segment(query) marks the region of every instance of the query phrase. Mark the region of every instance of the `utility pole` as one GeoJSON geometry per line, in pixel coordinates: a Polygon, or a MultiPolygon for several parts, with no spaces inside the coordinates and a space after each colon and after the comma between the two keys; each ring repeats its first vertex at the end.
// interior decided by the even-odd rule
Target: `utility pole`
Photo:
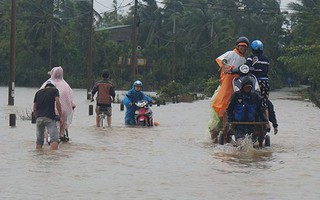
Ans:
{"type": "Polygon", "coordinates": [[[88,43],[87,62],[87,100],[90,100],[91,98],[91,89],[93,82],[92,74],[93,64],[93,0],[91,0],[89,15],[89,24],[88,39],[88,43]]]}
{"type": "Polygon", "coordinates": [[[249,34],[247,35],[249,35],[249,39],[250,39],[254,36],[253,35],[251,27],[251,10],[249,5],[247,1],[245,1],[245,4],[248,17],[248,30],[249,34]]]}
{"type": "Polygon", "coordinates": [[[211,42],[210,47],[210,65],[212,65],[212,69],[214,69],[214,62],[215,60],[213,56],[213,25],[214,27],[213,18],[211,22],[210,37],[211,42]]]}
{"type": "Polygon", "coordinates": [[[51,1],[52,9],[49,11],[51,12],[50,15],[50,36],[49,53],[49,71],[52,67],[53,53],[53,49],[54,33],[54,13],[53,15],[54,11],[54,0],[51,1]]]}
{"type": "Polygon", "coordinates": [[[136,80],[135,79],[136,72],[137,66],[137,38],[138,20],[137,12],[138,6],[138,0],[135,0],[134,11],[133,22],[132,31],[132,35],[131,39],[132,43],[132,54],[131,59],[132,75],[132,81],[136,80]]]}
{"type": "Polygon", "coordinates": [[[175,80],[176,66],[176,32],[175,34],[176,26],[176,17],[174,12],[173,21],[173,57],[172,72],[172,78],[173,82],[175,80]]]}
{"type": "Polygon", "coordinates": [[[9,82],[8,101],[8,105],[14,105],[14,98],[15,80],[15,71],[16,45],[16,0],[12,0],[11,15],[11,27],[10,46],[10,73],[9,82]]]}

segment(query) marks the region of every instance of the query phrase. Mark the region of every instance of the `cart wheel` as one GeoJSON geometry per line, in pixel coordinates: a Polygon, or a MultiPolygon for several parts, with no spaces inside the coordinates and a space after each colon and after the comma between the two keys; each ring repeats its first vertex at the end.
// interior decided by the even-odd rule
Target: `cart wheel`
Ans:
{"type": "Polygon", "coordinates": [[[218,142],[220,145],[224,145],[224,135],[221,131],[218,136],[218,142]]]}
{"type": "Polygon", "coordinates": [[[267,134],[265,137],[265,146],[270,147],[271,143],[269,134],[268,136],[267,134]]]}

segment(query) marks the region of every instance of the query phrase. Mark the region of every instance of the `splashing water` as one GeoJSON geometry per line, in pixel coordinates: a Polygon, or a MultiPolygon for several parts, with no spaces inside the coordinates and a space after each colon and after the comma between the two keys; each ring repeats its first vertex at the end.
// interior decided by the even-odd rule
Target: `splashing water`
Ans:
{"type": "Polygon", "coordinates": [[[238,139],[237,142],[237,150],[239,150],[243,152],[250,152],[254,151],[254,146],[252,145],[254,145],[252,140],[252,136],[250,135],[244,135],[246,136],[242,139],[238,139]]]}

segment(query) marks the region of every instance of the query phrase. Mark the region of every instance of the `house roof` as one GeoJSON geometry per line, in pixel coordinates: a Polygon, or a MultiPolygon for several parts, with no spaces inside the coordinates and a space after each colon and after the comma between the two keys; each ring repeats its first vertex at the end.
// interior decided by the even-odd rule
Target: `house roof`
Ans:
{"type": "Polygon", "coordinates": [[[117,25],[115,26],[106,27],[96,28],[95,31],[96,31],[111,30],[125,28],[133,26],[131,25],[117,25]]]}

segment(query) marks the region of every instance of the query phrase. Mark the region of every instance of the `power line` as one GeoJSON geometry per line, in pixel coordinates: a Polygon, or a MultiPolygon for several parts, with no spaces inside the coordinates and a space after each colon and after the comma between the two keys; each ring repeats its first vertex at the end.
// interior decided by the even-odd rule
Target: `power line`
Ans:
{"type": "Polygon", "coordinates": [[[113,8],[111,8],[107,6],[106,6],[100,2],[96,0],[95,1],[96,3],[105,8],[109,10],[111,9],[113,8]]]}
{"type": "Polygon", "coordinates": [[[122,6],[122,3],[125,1],[123,0],[119,6],[115,9],[116,8],[109,8],[104,5],[100,3],[98,4],[101,5],[102,5],[106,8],[108,8],[108,10],[98,13],[101,15],[107,13],[111,13],[115,11],[116,10],[120,10],[129,6],[132,6],[134,2],[134,0],[133,0],[130,2],[122,6]]]}
{"type": "MultiPolygon", "coordinates": [[[[239,6],[235,5],[218,4],[206,3],[208,5],[217,6],[215,7],[208,7],[208,9],[213,10],[220,10],[222,9],[228,11],[235,11],[239,10],[239,6]]],[[[181,4],[180,3],[181,7],[190,8],[204,8],[201,6],[205,4],[204,3],[196,2],[188,2],[184,4],[181,4]]],[[[249,8],[256,9],[274,10],[274,8],[263,6],[249,6],[249,8]]],[[[289,7],[291,6],[279,6],[279,9],[282,11],[293,11],[298,11],[296,10],[289,7]]],[[[301,8],[299,11],[320,11],[320,8],[301,8]]],[[[155,1],[159,4],[162,4],[166,6],[171,5],[175,5],[171,2],[155,1]]]]}

